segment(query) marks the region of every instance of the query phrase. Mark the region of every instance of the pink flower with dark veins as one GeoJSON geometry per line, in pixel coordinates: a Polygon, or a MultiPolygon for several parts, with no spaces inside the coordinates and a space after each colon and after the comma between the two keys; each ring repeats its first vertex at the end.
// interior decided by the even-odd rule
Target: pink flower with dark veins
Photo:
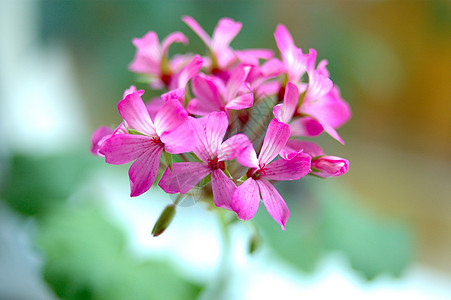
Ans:
{"type": "Polygon", "coordinates": [[[118,103],[118,110],[124,121],[128,133],[113,135],[102,143],[99,150],[100,153],[105,156],[105,162],[112,164],[124,164],[135,160],[129,170],[129,174],[131,189],[131,196],[138,196],[147,191],[155,181],[160,163],[160,157],[163,151],[173,154],[188,152],[193,150],[195,146],[195,141],[194,132],[184,125],[188,119],[188,113],[181,106],[178,100],[172,99],[163,104],[152,122],[146,107],[142,101],[140,92],[134,92],[127,95],[123,100],[118,103]],[[180,131],[181,127],[184,130],[182,135],[180,131]]]}
{"type": "Polygon", "coordinates": [[[190,16],[184,16],[182,19],[202,40],[209,49],[212,55],[211,68],[212,69],[220,68],[218,69],[224,70],[228,68],[231,64],[235,62],[237,58],[230,46],[230,43],[240,31],[242,27],[242,23],[233,20],[228,18],[224,18],[220,19],[215,29],[211,38],[198,23],[190,16]]]}
{"type": "Polygon", "coordinates": [[[225,161],[234,159],[238,153],[248,146],[250,142],[247,136],[243,134],[237,134],[222,142],[227,130],[228,124],[227,115],[223,112],[212,112],[208,116],[205,128],[196,119],[192,119],[191,125],[193,126],[197,139],[197,144],[194,152],[202,162],[184,162],[172,164],[172,171],[168,167],[158,185],[166,192],[170,194],[178,193],[184,194],[189,191],[206,176],[211,174],[211,183],[213,195],[213,200],[216,206],[229,209],[232,195],[236,187],[232,179],[227,176],[224,172],[225,168],[225,161]]]}
{"type": "MultiPolygon", "coordinates": [[[[129,66],[129,70],[151,76],[151,83],[154,88],[161,88],[166,85],[167,86],[176,66],[174,65],[171,66],[168,56],[168,52],[170,45],[176,42],[185,44],[189,43],[187,37],[178,31],[169,35],[160,43],[157,34],[151,30],[141,38],[134,38],[132,42],[137,49],[134,59],[129,66]]],[[[179,60],[175,60],[179,64],[182,62],[179,60]]]]}
{"type": "Polygon", "coordinates": [[[242,153],[238,155],[237,159],[241,164],[250,168],[247,173],[248,179],[238,186],[233,195],[231,207],[237,214],[239,219],[244,220],[248,220],[252,218],[257,211],[261,198],[268,212],[281,227],[285,230],[286,223],[289,216],[289,210],[284,200],[269,180],[296,180],[306,175],[310,172],[311,156],[300,151],[288,157],[271,162],[283,148],[290,137],[290,129],[288,125],[273,119],[270,123],[267,130],[260,153],[258,157],[252,145],[246,148],[242,153]]]}
{"type": "Polygon", "coordinates": [[[201,74],[196,75],[193,79],[192,84],[192,88],[195,98],[190,101],[188,105],[187,110],[192,114],[204,116],[209,114],[210,112],[219,111],[239,110],[251,107],[253,104],[253,94],[245,81],[251,68],[250,66],[238,65],[231,74],[229,79],[225,85],[220,78],[201,74]]]}

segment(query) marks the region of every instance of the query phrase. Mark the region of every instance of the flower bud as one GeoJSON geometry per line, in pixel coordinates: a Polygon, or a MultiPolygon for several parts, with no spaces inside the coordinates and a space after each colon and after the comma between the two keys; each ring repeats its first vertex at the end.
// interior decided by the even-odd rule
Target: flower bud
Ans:
{"type": "Polygon", "coordinates": [[[251,236],[249,243],[248,253],[251,254],[252,254],[257,250],[259,249],[262,243],[260,235],[256,232],[251,236]]]}
{"type": "Polygon", "coordinates": [[[154,237],[158,236],[164,232],[169,226],[175,214],[175,205],[168,205],[163,211],[158,219],[155,224],[152,230],[152,234],[154,237]]]}
{"type": "Polygon", "coordinates": [[[333,156],[321,156],[312,160],[311,166],[312,170],[312,174],[323,178],[340,176],[348,171],[349,162],[345,159],[339,157],[333,156]]]}

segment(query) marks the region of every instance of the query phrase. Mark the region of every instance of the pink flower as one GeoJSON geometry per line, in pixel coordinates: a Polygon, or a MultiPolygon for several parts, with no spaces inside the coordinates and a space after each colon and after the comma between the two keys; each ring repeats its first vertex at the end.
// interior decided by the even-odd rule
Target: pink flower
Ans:
{"type": "Polygon", "coordinates": [[[281,152],[281,156],[285,158],[289,158],[301,151],[308,154],[312,156],[311,170],[311,174],[324,178],[333,177],[339,176],[344,174],[348,171],[349,165],[349,161],[343,158],[332,156],[325,155],[320,147],[313,142],[296,140],[289,140],[284,148],[281,152]]]}
{"type": "Polygon", "coordinates": [[[188,39],[182,33],[178,32],[173,33],[168,36],[160,43],[157,35],[154,31],[149,32],[141,38],[133,38],[133,43],[137,49],[133,62],[129,65],[129,69],[134,72],[141,73],[151,76],[151,82],[154,88],[160,88],[168,84],[174,68],[170,66],[168,56],[168,50],[171,44],[175,42],[186,44],[188,43],[188,39]]]}
{"type": "Polygon", "coordinates": [[[218,68],[222,70],[226,69],[236,60],[236,56],[229,45],[241,29],[242,23],[233,21],[232,19],[226,18],[220,19],[211,38],[196,21],[191,16],[184,16],[182,19],[202,40],[211,52],[212,56],[211,68],[213,69],[218,68]]]}
{"type": "Polygon", "coordinates": [[[185,162],[172,164],[172,172],[168,167],[158,185],[166,192],[171,194],[178,193],[182,194],[186,193],[205,177],[211,173],[211,182],[214,202],[217,207],[230,208],[231,197],[236,187],[232,179],[227,176],[223,171],[225,167],[224,161],[235,159],[236,155],[250,144],[249,139],[243,134],[237,134],[222,142],[228,127],[227,115],[223,112],[214,112],[209,114],[205,128],[194,118],[191,123],[194,128],[198,141],[194,152],[202,162],[185,162]]]}
{"type": "Polygon", "coordinates": [[[154,121],[152,121],[138,91],[127,95],[123,100],[118,103],[118,110],[123,119],[128,132],[127,134],[121,134],[113,135],[102,143],[99,150],[100,153],[105,156],[105,162],[112,164],[123,164],[135,160],[129,169],[129,173],[131,189],[131,196],[136,196],[140,195],[149,189],[155,181],[160,163],[160,157],[163,150],[169,153],[177,154],[191,151],[195,146],[195,141],[193,133],[186,125],[188,114],[180,105],[178,100],[171,99],[164,104],[156,115],[154,121]]]}
{"type": "Polygon", "coordinates": [[[281,226],[284,231],[289,214],[288,208],[282,197],[268,180],[296,180],[306,175],[310,172],[310,163],[311,157],[301,151],[284,159],[280,159],[270,163],[279,153],[283,148],[288,140],[290,135],[290,130],[288,125],[274,119],[270,122],[258,159],[254,149],[251,145],[244,150],[237,158],[241,164],[250,168],[247,174],[249,178],[235,190],[230,207],[237,213],[239,219],[248,220],[254,216],[258,208],[260,201],[260,195],[268,212],[281,226]]]}
{"type": "Polygon", "coordinates": [[[226,86],[221,79],[201,74],[196,75],[193,79],[192,84],[193,93],[196,97],[189,102],[187,109],[190,113],[203,116],[215,111],[222,111],[227,112],[230,110],[239,110],[251,107],[253,104],[253,94],[245,83],[245,81],[250,69],[248,66],[238,65],[231,74],[226,86]]]}
{"type": "Polygon", "coordinates": [[[315,70],[315,65],[317,54],[314,49],[310,49],[309,54],[304,55],[301,49],[297,48],[288,30],[282,25],[278,25],[275,34],[276,43],[281,53],[288,81],[293,83],[305,93],[304,100],[298,110],[300,114],[306,115],[312,117],[309,119],[303,119],[310,124],[298,123],[299,134],[295,133],[294,135],[309,135],[308,130],[304,130],[306,125],[311,128],[322,129],[341,143],[344,143],[338,134],[335,129],[350,119],[350,110],[348,105],[340,96],[337,88],[333,87],[333,83],[329,77],[329,73],[326,67],[328,61],[322,60],[315,70]],[[301,77],[307,71],[309,79],[308,86],[304,83],[300,82],[301,77]]]}

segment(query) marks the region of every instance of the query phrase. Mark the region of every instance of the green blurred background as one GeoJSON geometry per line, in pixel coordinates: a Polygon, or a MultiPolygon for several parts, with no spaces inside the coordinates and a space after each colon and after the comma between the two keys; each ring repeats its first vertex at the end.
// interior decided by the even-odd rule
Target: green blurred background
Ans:
{"type": "Polygon", "coordinates": [[[341,290],[348,298],[377,297],[380,290],[389,289],[397,297],[406,297],[419,288],[414,283],[425,283],[423,299],[449,299],[451,282],[451,38],[451,1],[206,1],[66,1],[0,0],[0,17],[0,299],[197,299],[253,299],[252,286],[265,284],[261,275],[247,271],[243,282],[239,274],[250,269],[260,270],[268,262],[265,272],[279,279],[272,289],[285,286],[286,298],[295,299],[310,287],[310,298],[322,299],[316,289],[336,291],[326,279],[333,275],[323,267],[339,261],[335,277],[344,278],[355,289],[341,290]],[[220,222],[201,205],[179,209],[175,223],[157,241],[149,235],[151,228],[164,206],[172,200],[155,190],[137,199],[128,198],[127,166],[109,166],[89,153],[90,133],[100,125],[115,125],[121,122],[115,106],[123,92],[138,78],[126,69],[135,52],[131,39],[154,29],[161,38],[174,31],[181,31],[189,37],[189,47],[174,45],[170,52],[205,52],[203,44],[180,19],[184,15],[192,15],[210,34],[221,16],[243,22],[243,29],[231,45],[235,48],[276,48],[273,33],[277,24],[284,23],[291,32],[297,45],[305,51],[315,47],[320,57],[328,59],[332,80],[340,87],[343,97],[351,104],[353,119],[338,131],[347,143],[344,147],[327,136],[320,136],[320,143],[327,153],[347,158],[351,163],[349,172],[340,178],[322,180],[308,177],[300,183],[280,184],[279,189],[288,202],[291,212],[286,233],[261,209],[255,220],[262,246],[254,255],[247,256],[247,242],[256,234],[251,226],[240,222],[232,226],[230,236],[221,239],[220,222]],[[210,251],[209,263],[193,259],[202,252],[195,247],[210,251]],[[221,256],[234,262],[222,271],[221,256]],[[278,258],[276,266],[272,268],[274,257],[278,258]],[[182,251],[174,255],[172,247],[182,251]],[[209,225],[218,230],[207,231],[209,225]]]}

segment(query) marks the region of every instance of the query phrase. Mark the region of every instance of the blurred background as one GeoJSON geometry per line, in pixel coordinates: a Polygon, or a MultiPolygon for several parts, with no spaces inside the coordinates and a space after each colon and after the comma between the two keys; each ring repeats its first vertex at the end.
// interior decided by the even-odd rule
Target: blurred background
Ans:
{"type": "Polygon", "coordinates": [[[446,0],[414,1],[230,1],[99,1],[0,0],[0,299],[264,299],[271,297],[321,299],[339,294],[351,299],[451,299],[451,2],[446,0]],[[180,19],[184,15],[192,15],[210,34],[221,16],[243,22],[243,29],[231,45],[235,48],[276,48],[273,33],[277,24],[284,23],[291,32],[296,44],[305,51],[315,47],[320,59],[328,59],[332,78],[352,107],[353,119],[338,131],[347,144],[342,146],[327,136],[321,136],[319,142],[328,154],[346,157],[351,163],[349,172],[342,177],[325,180],[306,178],[297,183],[281,184],[277,187],[290,206],[290,218],[284,233],[262,208],[255,219],[258,232],[248,223],[236,222],[224,236],[218,217],[201,204],[178,208],[175,221],[161,237],[153,238],[150,232],[161,211],[172,199],[156,188],[137,198],[130,198],[126,166],[109,166],[89,153],[91,132],[101,125],[116,126],[120,121],[116,106],[123,93],[138,78],[126,69],[136,52],[130,40],[152,30],[162,38],[174,31],[181,31],[189,37],[189,48],[174,44],[170,53],[190,51],[204,53],[203,44],[180,19]],[[259,240],[261,245],[251,256],[248,251],[250,239],[259,240]]]}

